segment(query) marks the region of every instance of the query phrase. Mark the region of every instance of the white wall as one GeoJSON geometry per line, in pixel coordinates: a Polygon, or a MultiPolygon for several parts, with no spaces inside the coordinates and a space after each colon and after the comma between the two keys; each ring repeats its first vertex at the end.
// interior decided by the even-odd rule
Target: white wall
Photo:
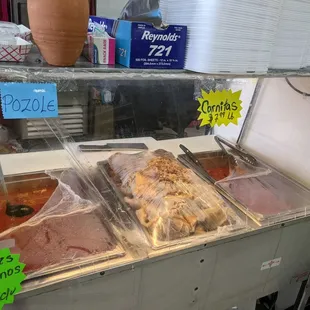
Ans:
{"type": "Polygon", "coordinates": [[[230,124],[227,126],[223,125],[214,127],[214,134],[222,136],[231,141],[236,142],[238,138],[246,116],[250,106],[255,89],[257,83],[257,79],[247,78],[249,79],[233,79],[229,84],[229,88],[234,92],[242,90],[240,97],[242,104],[241,117],[238,122],[237,126],[234,124],[230,124]]]}
{"type": "Polygon", "coordinates": [[[97,15],[99,16],[103,16],[113,18],[118,18],[122,9],[128,1],[129,0],[97,0],[97,15]]]}
{"type": "MultiPolygon", "coordinates": [[[[247,131],[247,135],[244,140],[246,147],[269,163],[292,176],[310,188],[310,97],[305,97],[292,90],[283,78],[271,79],[265,79],[253,113],[253,120],[247,131]]],[[[310,93],[310,78],[289,78],[293,85],[305,92],[310,93]]]]}

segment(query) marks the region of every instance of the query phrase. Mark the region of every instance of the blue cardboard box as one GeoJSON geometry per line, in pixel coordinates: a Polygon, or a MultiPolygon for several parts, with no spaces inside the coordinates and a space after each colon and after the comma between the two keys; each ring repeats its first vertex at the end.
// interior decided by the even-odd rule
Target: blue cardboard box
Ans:
{"type": "Polygon", "coordinates": [[[136,68],[174,69],[184,69],[186,44],[187,28],[186,26],[180,26],[172,25],[168,26],[164,29],[155,28],[152,24],[141,22],[134,22],[122,20],[118,20],[114,26],[114,30],[116,34],[116,62],[127,67],[136,68]]]}
{"type": "Polygon", "coordinates": [[[95,27],[95,22],[101,25],[104,25],[106,31],[110,36],[112,33],[113,28],[115,21],[115,19],[111,19],[103,17],[93,16],[89,16],[88,32],[93,32],[93,31],[95,27]]]}
{"type": "Polygon", "coordinates": [[[183,69],[184,67],[186,46],[187,26],[170,25],[163,29],[154,27],[152,24],[143,22],[133,22],[125,20],[116,20],[102,17],[90,16],[89,21],[89,32],[93,31],[95,22],[105,26],[107,33],[116,39],[116,62],[127,67],[134,68],[163,69],[183,69]]]}

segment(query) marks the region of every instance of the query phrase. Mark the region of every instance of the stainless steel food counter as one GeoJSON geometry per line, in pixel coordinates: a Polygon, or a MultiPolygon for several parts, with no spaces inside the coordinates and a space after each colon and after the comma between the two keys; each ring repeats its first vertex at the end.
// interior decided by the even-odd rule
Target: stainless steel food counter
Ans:
{"type": "Polygon", "coordinates": [[[32,283],[26,283],[23,288],[30,291],[20,294],[13,306],[8,306],[4,309],[47,309],[114,309],[124,310],[181,309],[239,309],[248,310],[253,309],[257,298],[297,285],[296,281],[304,280],[304,276],[310,269],[309,237],[310,231],[310,217],[300,219],[226,238],[172,253],[162,253],[143,261],[131,262],[129,258],[120,259],[113,264],[120,263],[119,267],[109,266],[109,262],[86,268],[81,268],[78,274],[66,273],[36,280],[37,289],[31,290],[32,283]],[[266,269],[262,268],[264,262],[281,258],[281,263],[275,267],[266,269]],[[67,277],[74,279],[43,287],[49,283],[60,281],[67,277]],[[94,273],[80,277],[84,273],[94,273]]]}
{"type": "MultiPolygon", "coordinates": [[[[255,309],[256,299],[271,293],[298,287],[301,281],[307,278],[310,267],[310,254],[308,250],[310,227],[310,217],[303,217],[291,221],[244,232],[203,243],[198,243],[189,248],[182,245],[149,252],[147,260],[132,258],[129,254],[120,258],[91,264],[72,271],[66,271],[56,274],[27,281],[23,286],[24,292],[18,295],[14,304],[4,309],[83,309],[87,307],[91,309],[157,309],[241,309],[248,310],[255,309]]],[[[45,163],[46,168],[55,167],[55,163],[47,159],[58,154],[58,168],[65,168],[69,165],[62,155],[64,151],[52,151],[29,154],[5,155],[2,160],[5,164],[6,174],[14,173],[14,169],[22,162],[27,163],[23,168],[25,172],[32,171],[39,159],[45,163]]],[[[163,146],[173,152],[176,157],[181,153],[178,146],[181,142],[196,153],[203,149],[216,150],[217,146],[211,137],[204,137],[179,139],[161,142],[148,138],[141,138],[137,140],[146,143],[151,151],[163,146]]],[[[86,160],[94,164],[112,154],[90,153],[86,160]]]]}
{"type": "MultiPolygon", "coordinates": [[[[182,244],[155,250],[151,250],[140,258],[132,257],[129,252],[125,256],[98,262],[93,262],[75,269],[31,279],[23,283],[23,292],[18,295],[14,304],[3,309],[39,310],[44,309],[81,309],[142,310],[163,309],[226,310],[233,309],[254,310],[257,299],[277,291],[280,295],[287,291],[298,291],[302,281],[307,279],[310,271],[310,254],[309,249],[310,218],[306,212],[302,217],[268,225],[252,226],[251,218],[246,218],[246,223],[249,229],[211,239],[201,240],[188,246],[182,244]]],[[[112,79],[116,81],[127,79],[131,81],[158,80],[196,80],[195,93],[199,93],[201,88],[212,89],[216,86],[220,89],[230,87],[232,80],[236,82],[234,86],[239,89],[244,83],[253,84],[246,96],[250,104],[256,82],[245,79],[233,80],[234,76],[215,76],[209,79],[205,75],[185,72],[161,72],[133,71],[124,69],[82,68],[61,69],[35,65],[33,67],[26,64],[21,66],[1,65],[1,81],[56,81],[59,89],[72,91],[89,80],[105,80],[112,79]]],[[[2,155],[1,162],[5,175],[28,173],[53,169],[64,169],[72,167],[64,150],[44,152],[2,155]]],[[[152,138],[135,138],[133,142],[144,142],[151,151],[161,148],[173,153],[176,157],[182,153],[179,147],[180,142],[195,153],[206,151],[217,151],[218,147],[211,136],[203,136],[162,141],[157,141],[152,138]]],[[[79,157],[80,164],[96,166],[97,162],[103,161],[113,154],[96,152],[79,157]]],[[[266,132],[260,136],[262,145],[266,141],[262,139],[269,135],[268,127],[256,121],[258,128],[266,128],[266,132]]],[[[300,120],[292,114],[287,118],[291,127],[300,120]]],[[[296,150],[300,145],[293,145],[297,140],[292,142],[291,150],[296,150]]],[[[93,141],[89,144],[103,144],[108,141],[93,141]]],[[[274,123],[281,124],[282,119],[277,119],[274,114],[274,123]]],[[[251,141],[254,146],[258,135],[254,135],[251,141]]],[[[261,113],[261,122],[265,121],[266,113],[261,113]]],[[[131,140],[124,138],[123,143],[131,140]]],[[[117,140],[108,142],[121,142],[117,140]]]]}

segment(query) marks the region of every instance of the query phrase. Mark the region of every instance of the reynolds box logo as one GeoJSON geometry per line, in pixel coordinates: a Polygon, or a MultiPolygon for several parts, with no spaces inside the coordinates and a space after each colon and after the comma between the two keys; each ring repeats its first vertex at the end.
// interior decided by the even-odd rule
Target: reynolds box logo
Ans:
{"type": "Polygon", "coordinates": [[[128,67],[135,68],[173,69],[184,69],[186,42],[187,30],[187,26],[169,25],[163,28],[159,29],[148,23],[124,21],[125,20],[118,20],[115,25],[114,29],[116,29],[116,61],[121,64],[128,67]]]}
{"type": "Polygon", "coordinates": [[[177,33],[159,34],[154,34],[149,31],[145,30],[142,35],[141,40],[148,40],[153,42],[154,43],[156,41],[167,41],[174,42],[181,38],[181,36],[176,34],[177,33]]]}

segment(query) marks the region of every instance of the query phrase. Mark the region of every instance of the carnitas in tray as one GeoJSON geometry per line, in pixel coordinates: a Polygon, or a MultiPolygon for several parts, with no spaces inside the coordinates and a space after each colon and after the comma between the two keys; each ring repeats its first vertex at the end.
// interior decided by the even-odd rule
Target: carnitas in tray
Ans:
{"type": "Polygon", "coordinates": [[[172,154],[164,150],[158,150],[153,152],[147,151],[136,154],[130,154],[116,153],[105,162],[98,163],[108,176],[108,180],[123,201],[136,216],[150,240],[153,248],[171,245],[173,243],[189,242],[196,239],[200,236],[204,238],[208,235],[210,237],[218,234],[231,232],[245,226],[241,220],[216,191],[213,186],[208,184],[199,178],[195,173],[178,162],[172,154]]]}

